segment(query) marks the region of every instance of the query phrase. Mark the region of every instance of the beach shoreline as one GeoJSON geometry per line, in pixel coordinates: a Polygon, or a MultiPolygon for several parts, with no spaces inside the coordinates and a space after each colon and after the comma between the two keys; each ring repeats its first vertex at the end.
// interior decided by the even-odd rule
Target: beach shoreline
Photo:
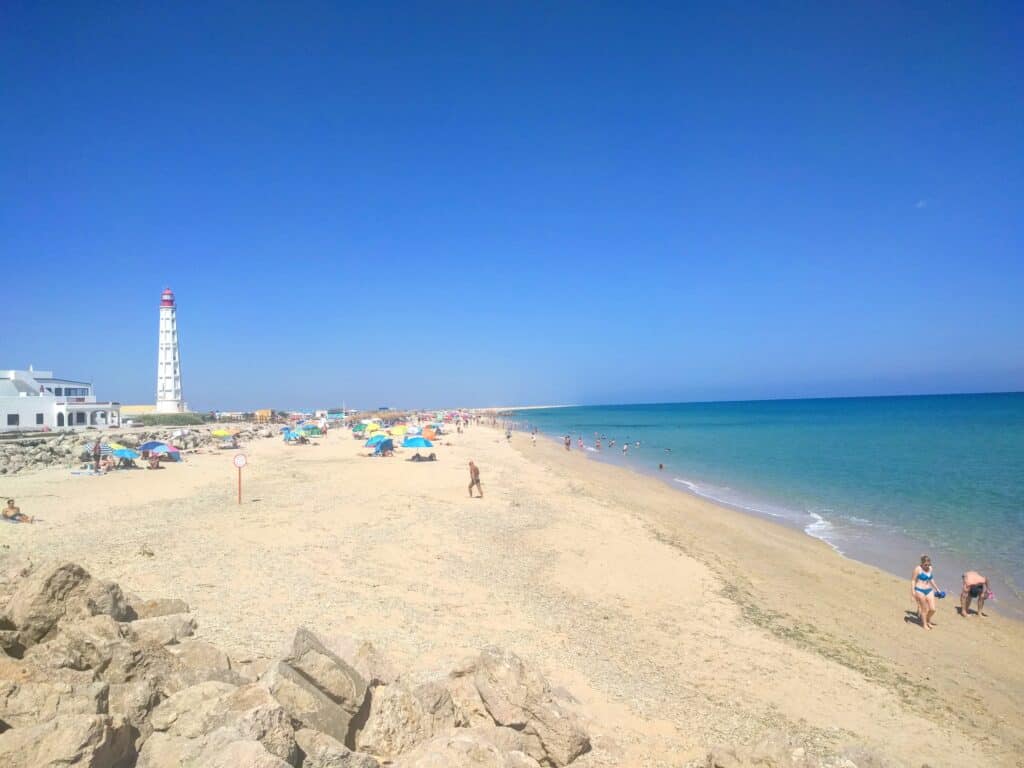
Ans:
{"type": "Polygon", "coordinates": [[[959,619],[947,599],[930,634],[912,623],[907,581],[847,558],[802,533],[681,493],[651,479],[515,433],[509,446],[501,431],[476,425],[436,446],[437,463],[367,458],[362,443],[340,429],[306,447],[263,439],[242,447],[249,457],[239,506],[230,454],[214,451],[192,454],[161,472],[117,472],[103,478],[70,476],[61,468],[5,478],[3,490],[43,523],[0,528],[5,554],[74,561],[141,594],[185,598],[195,610],[201,633],[236,657],[270,658],[302,624],[328,635],[341,631],[371,640],[407,668],[434,669],[490,644],[502,645],[537,663],[552,683],[572,692],[595,745],[578,766],[683,766],[702,759],[709,746],[780,739],[820,755],[859,743],[908,764],[1015,766],[1024,747],[1024,666],[1013,650],[1024,644],[1021,624],[994,614],[985,619],[959,619]],[[467,460],[481,466],[485,499],[467,499],[467,460]]]}
{"type": "MultiPolygon", "coordinates": [[[[942,519],[922,526],[916,518],[910,526],[897,513],[906,510],[907,495],[915,493],[912,476],[903,487],[897,477],[890,476],[863,498],[850,498],[848,489],[831,486],[826,479],[817,479],[814,494],[782,485],[772,488],[759,486],[746,468],[733,466],[728,458],[691,460],[703,451],[691,441],[675,444],[671,436],[655,431],[642,410],[656,406],[613,406],[578,408],[578,415],[509,415],[516,427],[527,431],[539,425],[539,433],[560,445],[567,430],[573,435],[572,451],[580,450],[575,438],[581,433],[589,435],[581,453],[605,465],[621,467],[717,505],[791,528],[826,543],[844,557],[879,567],[901,578],[910,572],[922,553],[931,553],[948,585],[955,582],[958,593],[961,574],[972,569],[988,576],[997,599],[988,602],[1006,616],[1024,621],[1024,594],[1017,583],[1014,548],[999,545],[1013,540],[1019,546],[1019,538],[1003,504],[1002,517],[990,517],[978,501],[988,489],[997,494],[1004,488],[992,479],[981,479],[973,498],[956,499],[957,520],[942,519]],[[608,439],[616,437],[633,448],[627,455],[616,448],[596,451],[589,437],[591,429],[608,430],[608,439]],[[1002,541],[977,532],[998,526],[999,519],[1011,529],[1002,541]],[[963,540],[964,520],[976,519],[970,515],[978,515],[970,541],[963,540]],[[658,444],[683,450],[679,458],[661,450],[658,444]],[[600,424],[606,412],[610,421],[626,423],[600,424]],[[617,415],[623,409],[635,409],[624,417],[617,415]],[[646,437],[642,448],[633,438],[646,437]],[[657,469],[664,460],[664,472],[657,469]]],[[[675,429],[702,430],[699,411],[689,410],[686,422],[674,421],[671,412],[663,415],[675,429]]],[[[845,399],[827,398],[816,401],[800,400],[788,401],[789,406],[810,403],[832,405],[845,399]]],[[[956,400],[958,396],[903,398],[904,402],[956,400]]],[[[686,407],[743,405],[765,406],[761,401],[735,404],[680,404],[686,407]]],[[[850,398],[846,401],[885,403],[899,398],[850,398]]],[[[935,502],[948,509],[952,494],[935,502]]],[[[767,411],[752,418],[771,421],[767,411]]],[[[773,466],[767,456],[764,466],[773,466]]],[[[807,486],[806,474],[801,480],[807,486]]]]}

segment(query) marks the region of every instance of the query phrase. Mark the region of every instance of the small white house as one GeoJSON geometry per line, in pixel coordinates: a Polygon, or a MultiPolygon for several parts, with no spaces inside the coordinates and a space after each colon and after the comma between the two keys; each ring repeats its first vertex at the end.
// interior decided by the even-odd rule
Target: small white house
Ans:
{"type": "Polygon", "coordinates": [[[97,427],[120,427],[120,403],[97,401],[91,383],[53,377],[53,371],[35,371],[30,366],[28,370],[0,370],[0,431],[35,431],[97,427]]]}

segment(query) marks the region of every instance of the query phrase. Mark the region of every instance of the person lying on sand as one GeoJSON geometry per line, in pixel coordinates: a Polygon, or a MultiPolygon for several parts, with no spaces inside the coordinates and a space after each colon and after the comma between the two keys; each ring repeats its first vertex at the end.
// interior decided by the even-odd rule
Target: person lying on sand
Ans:
{"type": "Polygon", "coordinates": [[[15,505],[15,500],[10,497],[2,511],[3,517],[8,520],[23,523],[33,523],[34,519],[30,516],[26,515],[21,512],[19,507],[15,505]]]}
{"type": "Polygon", "coordinates": [[[975,616],[983,616],[982,610],[986,599],[990,593],[988,578],[975,571],[968,571],[962,575],[961,616],[967,617],[972,598],[977,600],[975,616]]]}

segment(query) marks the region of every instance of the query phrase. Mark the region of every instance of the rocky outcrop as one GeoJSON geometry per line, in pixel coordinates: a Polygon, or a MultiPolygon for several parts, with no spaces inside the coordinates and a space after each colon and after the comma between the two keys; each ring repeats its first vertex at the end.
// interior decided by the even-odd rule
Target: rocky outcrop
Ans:
{"type": "MultiPolygon", "coordinates": [[[[132,448],[153,440],[170,443],[185,451],[197,450],[217,443],[219,439],[212,436],[211,432],[217,425],[203,426],[156,428],[152,429],[123,431],[117,429],[50,432],[41,432],[0,439],[0,476],[35,471],[54,466],[73,467],[91,460],[84,448],[98,438],[105,443],[113,442],[132,448]]],[[[238,430],[238,439],[243,442],[277,437],[277,432],[269,427],[243,423],[234,425],[238,430]]]]}
{"type": "Polygon", "coordinates": [[[577,757],[590,749],[589,739],[575,717],[553,698],[547,682],[537,671],[530,668],[515,654],[493,647],[485,648],[476,661],[460,670],[464,674],[471,670],[476,688],[487,712],[497,725],[509,727],[521,732],[527,739],[526,751],[541,764],[559,767],[569,764],[577,757]]]}
{"type": "Polygon", "coordinates": [[[24,768],[75,766],[162,768],[189,766],[280,768],[379,768],[383,764],[413,767],[518,768],[566,765],[590,746],[574,716],[553,700],[545,680],[513,654],[490,648],[457,670],[415,682],[397,672],[376,648],[360,641],[324,643],[308,628],[299,628],[286,652],[265,666],[256,658],[239,665],[215,645],[193,636],[199,627],[183,601],[127,598],[118,585],[96,579],[77,564],[59,563],[3,570],[0,574],[0,630],[5,638],[0,655],[0,765],[24,768]]]}

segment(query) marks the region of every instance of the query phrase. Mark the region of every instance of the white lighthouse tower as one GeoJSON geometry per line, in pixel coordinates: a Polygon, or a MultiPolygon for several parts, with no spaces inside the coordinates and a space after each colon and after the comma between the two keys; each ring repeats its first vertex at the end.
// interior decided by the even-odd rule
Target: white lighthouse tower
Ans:
{"type": "Polygon", "coordinates": [[[161,413],[182,412],[187,410],[182,397],[180,362],[175,300],[173,292],[168,288],[162,292],[159,314],[158,362],[156,405],[156,412],[161,413]]]}

